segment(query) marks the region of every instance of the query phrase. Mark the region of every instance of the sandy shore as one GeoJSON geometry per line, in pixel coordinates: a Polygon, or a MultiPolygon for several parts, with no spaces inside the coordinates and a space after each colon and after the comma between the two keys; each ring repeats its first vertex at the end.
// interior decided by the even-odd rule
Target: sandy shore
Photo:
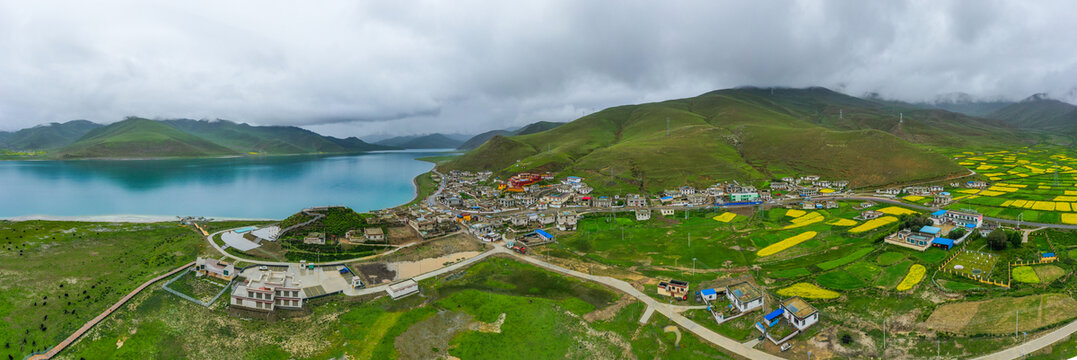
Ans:
{"type": "MultiPolygon", "coordinates": [[[[115,215],[66,216],[42,215],[30,215],[2,218],[0,220],[17,221],[29,221],[33,220],[56,221],[95,222],[143,223],[179,221],[180,216],[152,215],[144,215],[118,214],[115,215]]],[[[240,220],[263,221],[274,221],[277,219],[255,219],[233,218],[222,218],[212,217],[212,221],[236,221],[240,220]]]]}

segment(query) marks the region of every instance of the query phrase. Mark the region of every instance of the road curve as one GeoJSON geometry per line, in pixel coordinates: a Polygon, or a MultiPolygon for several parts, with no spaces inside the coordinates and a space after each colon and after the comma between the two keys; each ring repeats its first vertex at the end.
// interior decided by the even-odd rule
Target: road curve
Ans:
{"type": "Polygon", "coordinates": [[[732,339],[723,336],[677,313],[678,309],[694,308],[685,306],[673,306],[657,301],[622,280],[604,276],[595,276],[564,268],[533,257],[512,253],[508,253],[514,257],[525,262],[559,273],[598,283],[615,289],[634,297],[648,306],[672,319],[675,323],[697,335],[703,339],[737,355],[751,359],[762,359],[779,360],[783,358],[749,347],[732,339]]]}

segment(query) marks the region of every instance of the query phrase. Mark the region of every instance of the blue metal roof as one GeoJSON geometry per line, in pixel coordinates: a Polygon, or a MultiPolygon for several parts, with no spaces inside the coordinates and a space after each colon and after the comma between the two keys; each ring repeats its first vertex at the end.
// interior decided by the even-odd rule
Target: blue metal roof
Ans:
{"type": "Polygon", "coordinates": [[[949,192],[942,192],[939,194],[947,196],[951,195],[951,193],[949,192]]]}
{"type": "Polygon", "coordinates": [[[663,200],[670,200],[674,198],[671,196],[665,196],[660,198],[663,200]]]}
{"type": "Polygon", "coordinates": [[[921,232],[937,235],[941,230],[941,228],[933,226],[925,226],[920,229],[921,232]]]}
{"type": "Polygon", "coordinates": [[[976,224],[972,223],[969,223],[965,224],[965,227],[972,229],[973,229],[977,227],[976,224]]]}
{"type": "Polygon", "coordinates": [[[948,248],[953,247],[954,243],[954,241],[950,239],[938,237],[937,237],[932,240],[932,244],[936,244],[943,245],[947,246],[948,248]]]}
{"type": "Polygon", "coordinates": [[[946,214],[947,212],[947,210],[939,210],[937,211],[932,213],[931,215],[934,216],[941,216],[946,214]]]}
{"type": "Polygon", "coordinates": [[[536,233],[543,237],[552,239],[554,236],[547,232],[541,229],[536,229],[535,232],[536,233]]]}
{"type": "Polygon", "coordinates": [[[1041,256],[1045,258],[1055,257],[1055,253],[1053,252],[1045,252],[1047,253],[1042,253],[1042,255],[1041,256]]]}
{"type": "Polygon", "coordinates": [[[716,295],[717,293],[718,292],[714,289],[703,289],[700,291],[702,295],[716,295]]]}
{"type": "Polygon", "coordinates": [[[782,315],[784,311],[783,309],[779,308],[766,315],[765,316],[765,320],[769,322],[770,321],[782,315]]]}

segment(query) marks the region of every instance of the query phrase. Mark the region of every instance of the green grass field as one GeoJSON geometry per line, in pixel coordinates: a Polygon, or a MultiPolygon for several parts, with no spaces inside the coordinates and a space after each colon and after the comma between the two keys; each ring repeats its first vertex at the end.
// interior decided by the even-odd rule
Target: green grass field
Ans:
{"type": "Polygon", "coordinates": [[[8,345],[0,350],[0,354],[21,358],[30,352],[43,350],[57,343],[140,284],[180,265],[193,261],[203,246],[201,238],[192,230],[177,226],[173,223],[143,224],[123,224],[29,221],[25,222],[0,222],[0,278],[5,284],[0,290],[0,309],[5,321],[0,322],[0,338],[5,339],[8,345]]]}
{"type": "Polygon", "coordinates": [[[644,309],[641,303],[630,301],[618,309],[611,308],[600,315],[586,315],[610,306],[618,298],[615,294],[598,286],[546,272],[532,266],[506,259],[491,258],[472,266],[461,274],[422,282],[424,297],[414,296],[394,302],[385,297],[373,301],[359,302],[339,296],[320,301],[307,316],[273,322],[240,319],[226,314],[223,303],[207,310],[159,290],[140,295],[63,356],[70,358],[141,358],[318,359],[347,356],[358,358],[444,358],[450,355],[462,358],[497,359],[568,358],[579,359],[619,357],[626,353],[667,358],[728,358],[722,352],[683,330],[679,348],[673,346],[673,335],[661,331],[668,321],[656,313],[648,324],[640,325],[638,320],[644,309]]]}

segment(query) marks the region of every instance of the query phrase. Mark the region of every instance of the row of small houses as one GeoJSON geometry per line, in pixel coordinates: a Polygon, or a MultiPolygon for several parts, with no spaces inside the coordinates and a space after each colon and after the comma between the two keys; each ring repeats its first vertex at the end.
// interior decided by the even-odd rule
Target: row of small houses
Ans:
{"type": "MultiPolygon", "coordinates": [[[[702,190],[688,185],[666,190],[655,196],[632,194],[624,196],[591,196],[593,188],[587,185],[579,177],[569,176],[557,184],[541,186],[531,182],[521,185],[514,181],[496,187],[488,186],[473,187],[460,183],[450,183],[442,196],[437,200],[451,207],[487,211],[532,208],[543,210],[568,206],[595,207],[609,207],[621,205],[628,207],[642,207],[647,206],[648,201],[655,201],[665,205],[674,206],[703,205],[707,204],[748,201],[770,201],[773,196],[771,191],[788,191],[790,195],[809,196],[818,195],[821,189],[843,189],[848,186],[848,181],[842,180],[835,181],[821,180],[816,176],[809,176],[795,179],[790,177],[770,183],[770,190],[760,190],[750,185],[742,185],[736,182],[730,183],[719,183],[702,190]],[[469,199],[456,194],[470,194],[469,199]]],[[[543,179],[548,175],[519,174],[543,179]]]]}
{"type": "MultiPolygon", "coordinates": [[[[703,289],[695,293],[697,302],[703,302],[715,321],[719,324],[741,317],[751,312],[765,309],[765,295],[764,291],[748,282],[740,282],[723,287],[703,289]]],[[[799,296],[779,301],[776,309],[764,315],[754,326],[758,330],[769,340],[776,345],[782,344],[819,321],[819,311],[799,296]]],[[[687,300],[690,291],[688,283],[680,280],[661,281],[657,286],[657,295],[667,296],[680,300],[687,300]]]]}

